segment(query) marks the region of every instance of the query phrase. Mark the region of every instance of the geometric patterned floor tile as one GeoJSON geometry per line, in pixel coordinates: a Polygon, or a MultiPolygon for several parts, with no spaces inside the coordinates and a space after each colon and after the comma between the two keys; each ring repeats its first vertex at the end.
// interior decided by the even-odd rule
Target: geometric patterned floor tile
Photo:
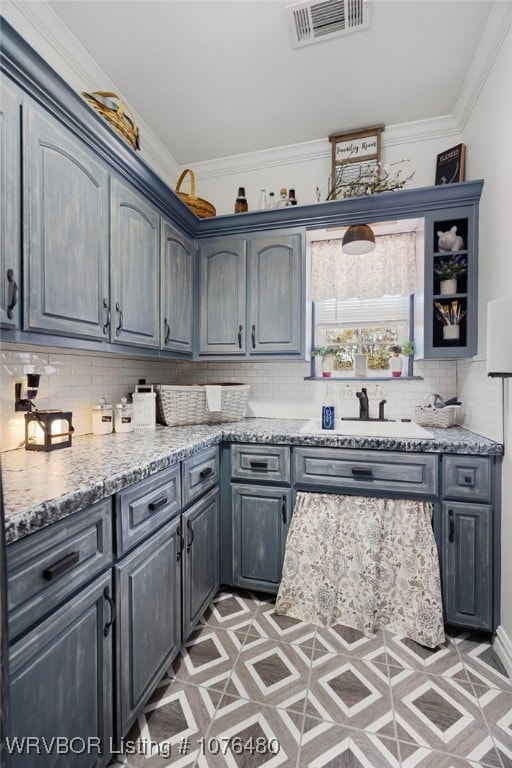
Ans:
{"type": "Polygon", "coordinates": [[[317,639],[322,642],[327,649],[334,653],[348,655],[352,658],[370,659],[386,664],[384,634],[381,629],[373,637],[367,637],[358,630],[341,625],[336,625],[328,628],[318,627],[317,632],[317,639]]]}
{"type": "Polygon", "coordinates": [[[165,768],[172,765],[180,768],[193,765],[199,754],[198,740],[206,734],[214,715],[207,691],[199,687],[178,681],[172,681],[164,688],[160,685],[160,694],[157,701],[147,704],[123,741],[127,763],[135,768],[165,768]]]}
{"type": "Polygon", "coordinates": [[[462,642],[458,647],[459,652],[463,663],[471,680],[476,684],[481,684],[491,687],[499,688],[506,691],[512,692],[512,682],[508,676],[504,667],[495,651],[489,643],[470,644],[462,642]]]}
{"type": "Polygon", "coordinates": [[[411,674],[410,678],[392,682],[394,708],[397,721],[398,741],[410,742],[428,749],[447,752],[469,760],[479,760],[482,750],[485,754],[493,749],[492,741],[477,700],[471,688],[452,678],[447,678],[416,672],[411,674]]]}
{"type": "Polygon", "coordinates": [[[241,650],[243,642],[235,632],[216,628],[209,625],[202,625],[194,631],[173,662],[171,667],[168,671],[168,676],[199,685],[223,689],[227,678],[241,650]]]}
{"type": "Polygon", "coordinates": [[[210,603],[202,617],[201,622],[225,629],[240,629],[242,626],[248,629],[261,603],[255,599],[249,592],[240,590],[236,592],[228,592],[222,591],[218,593],[210,603]]]}
{"type": "Polygon", "coordinates": [[[331,654],[320,664],[313,668],[310,681],[306,714],[315,718],[320,717],[327,721],[364,730],[376,730],[376,724],[392,710],[389,680],[383,679],[381,667],[370,662],[339,655],[331,654]]]}
{"type": "Polygon", "coordinates": [[[302,717],[296,714],[242,699],[235,699],[229,708],[218,711],[212,722],[205,744],[205,754],[203,760],[198,761],[198,768],[234,768],[238,766],[245,768],[295,768],[299,749],[302,717]]]}
{"type": "Polygon", "coordinates": [[[237,680],[237,685],[241,685],[249,699],[273,706],[282,706],[284,701],[301,693],[307,689],[310,666],[311,649],[304,648],[295,645],[262,638],[254,638],[254,642],[250,642],[244,646],[233,669],[232,680],[237,680]]]}
{"type": "Polygon", "coordinates": [[[253,622],[248,631],[250,635],[257,635],[257,636],[289,643],[299,643],[303,645],[313,646],[316,632],[316,626],[288,616],[275,614],[275,608],[273,604],[269,604],[259,611],[255,617],[253,622]]]}
{"type": "Polygon", "coordinates": [[[512,766],[512,693],[505,692],[498,689],[487,689],[474,686],[476,694],[478,698],[491,735],[502,753],[507,754],[510,756],[507,760],[512,766]]]}
{"type": "Polygon", "coordinates": [[[307,717],[304,726],[304,732],[299,761],[300,768],[368,768],[399,768],[400,764],[399,759],[397,742],[392,739],[385,739],[369,733],[350,729],[339,725],[324,723],[321,728],[315,721],[309,721],[307,717]],[[307,734],[314,734],[310,739],[307,734]]]}
{"type": "Polygon", "coordinates": [[[407,638],[385,632],[384,636],[386,645],[388,664],[417,670],[431,674],[454,676],[454,667],[458,667],[459,671],[455,676],[467,678],[463,670],[456,646],[451,638],[446,637],[445,642],[434,649],[426,648],[407,638]]]}
{"type": "Polygon", "coordinates": [[[479,761],[468,760],[444,753],[432,751],[423,747],[417,747],[399,742],[399,746],[402,768],[484,768],[491,768],[494,763],[483,763],[479,761]]]}

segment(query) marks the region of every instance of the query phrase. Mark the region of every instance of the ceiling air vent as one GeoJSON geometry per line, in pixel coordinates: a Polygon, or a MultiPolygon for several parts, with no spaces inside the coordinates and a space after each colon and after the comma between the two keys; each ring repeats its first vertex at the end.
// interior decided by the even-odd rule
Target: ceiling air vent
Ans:
{"type": "Polygon", "coordinates": [[[292,44],[295,48],[329,39],[369,27],[369,15],[368,0],[310,0],[289,5],[286,9],[292,44]]]}

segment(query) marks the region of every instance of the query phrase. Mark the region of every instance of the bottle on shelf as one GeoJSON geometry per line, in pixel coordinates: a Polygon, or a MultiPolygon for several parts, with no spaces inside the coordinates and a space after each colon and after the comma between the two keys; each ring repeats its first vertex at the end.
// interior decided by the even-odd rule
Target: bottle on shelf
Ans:
{"type": "Polygon", "coordinates": [[[245,187],[239,187],[238,191],[238,195],[235,202],[234,212],[237,213],[248,212],[248,205],[247,200],[245,196],[245,187]]]}
{"type": "Polygon", "coordinates": [[[281,188],[280,192],[280,196],[275,205],[276,209],[277,208],[287,207],[291,205],[290,201],[288,200],[286,188],[281,188]]]}
{"type": "Polygon", "coordinates": [[[291,205],[297,205],[297,201],[295,197],[295,190],[293,189],[289,189],[288,198],[290,206],[291,205]]]}
{"type": "Polygon", "coordinates": [[[266,195],[266,191],[265,189],[261,189],[260,193],[260,197],[258,205],[259,210],[265,210],[268,206],[267,198],[266,195]]]}
{"type": "Polygon", "coordinates": [[[332,386],[328,383],[326,387],[324,399],[322,407],[322,424],[321,422],[322,429],[329,430],[334,430],[335,422],[335,416],[334,395],[332,386]]]}
{"type": "Polygon", "coordinates": [[[270,192],[269,195],[269,200],[268,207],[271,208],[275,207],[275,194],[274,192],[270,192]]]}

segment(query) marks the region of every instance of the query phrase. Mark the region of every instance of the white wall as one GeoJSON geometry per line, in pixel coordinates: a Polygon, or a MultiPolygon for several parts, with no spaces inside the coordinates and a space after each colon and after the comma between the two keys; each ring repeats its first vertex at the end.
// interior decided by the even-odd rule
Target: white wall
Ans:
{"type": "Polygon", "coordinates": [[[490,382],[486,375],[485,363],[486,345],[486,303],[493,298],[512,298],[511,215],[512,142],[510,138],[512,129],[512,102],[510,95],[512,64],[512,27],[504,28],[506,36],[463,130],[463,139],[467,146],[467,170],[470,178],[485,178],[485,183],[480,206],[479,311],[479,351],[476,359],[458,364],[460,394],[467,407],[468,426],[483,434],[505,440],[506,449],[503,464],[502,519],[502,566],[501,631],[497,634],[508,654],[507,661],[512,665],[512,560],[512,462],[510,454],[512,442],[512,379],[504,379],[505,409],[501,414],[502,381],[496,380],[490,382]],[[499,434],[495,434],[485,418],[487,408],[499,413],[499,434]]]}

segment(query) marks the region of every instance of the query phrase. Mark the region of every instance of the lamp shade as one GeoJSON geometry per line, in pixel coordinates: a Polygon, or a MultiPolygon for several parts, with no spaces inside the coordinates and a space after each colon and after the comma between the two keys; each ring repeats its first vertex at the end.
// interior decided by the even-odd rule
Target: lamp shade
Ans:
{"type": "Polygon", "coordinates": [[[375,236],[371,228],[365,224],[350,226],[346,231],[343,237],[342,244],[342,250],[346,253],[352,255],[367,254],[375,248],[375,236]]]}

